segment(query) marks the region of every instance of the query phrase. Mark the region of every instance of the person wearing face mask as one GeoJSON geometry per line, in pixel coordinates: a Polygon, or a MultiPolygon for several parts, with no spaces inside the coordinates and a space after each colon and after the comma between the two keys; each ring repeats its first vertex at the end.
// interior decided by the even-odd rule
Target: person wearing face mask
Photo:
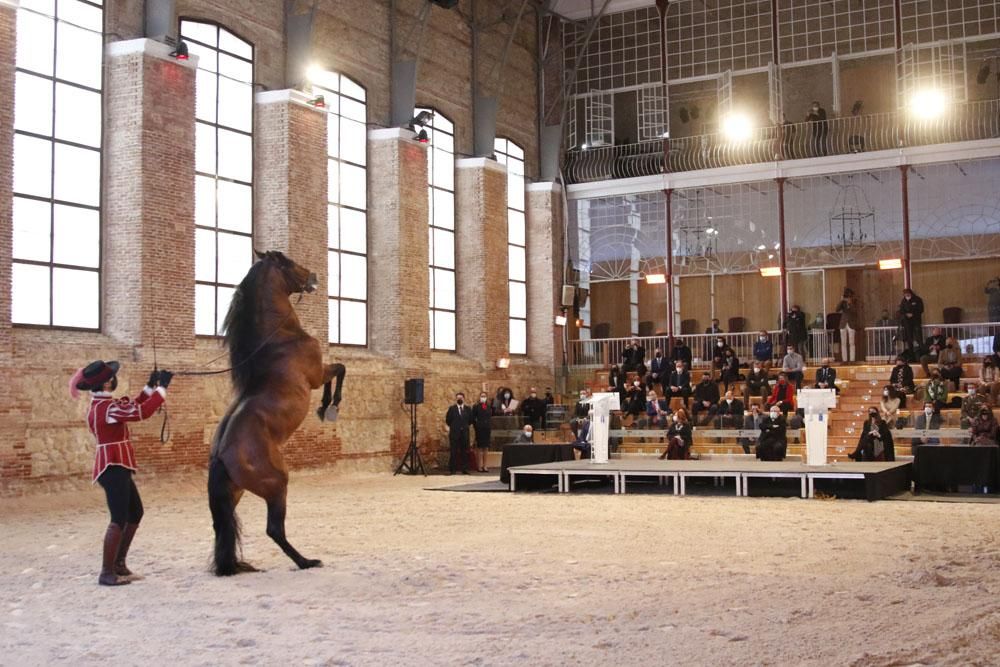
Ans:
{"type": "Polygon", "coordinates": [[[774,353],[772,341],[766,331],[759,331],[758,338],[754,343],[753,350],[754,361],[762,368],[766,371],[772,367],[774,353]]]}
{"type": "Polygon", "coordinates": [[[688,420],[687,413],[683,408],[674,413],[674,419],[667,431],[667,448],[659,457],[659,459],[682,460],[690,459],[690,451],[692,444],[692,427],[688,420]]]}
{"type": "Polygon", "coordinates": [[[715,420],[715,426],[717,429],[740,428],[743,422],[744,412],[744,404],[739,399],[735,398],[732,391],[726,390],[723,400],[719,402],[715,420]]]}
{"type": "Polygon", "coordinates": [[[898,308],[902,338],[907,350],[911,350],[922,340],[922,315],[924,311],[924,304],[922,299],[914,293],[911,288],[903,289],[903,296],[898,308]]]}
{"type": "Polygon", "coordinates": [[[720,396],[717,384],[708,373],[704,373],[700,381],[696,386],[693,393],[694,397],[694,401],[692,413],[692,420],[695,424],[702,425],[707,424],[717,411],[720,396]],[[701,423],[698,420],[699,413],[704,413],[701,423]]]}
{"type": "MultiPolygon", "coordinates": [[[[743,430],[750,431],[759,431],[766,415],[761,410],[759,405],[755,404],[751,406],[750,413],[745,416],[743,423],[743,430]]],[[[751,454],[751,440],[748,438],[739,438],[738,443],[742,447],[744,454],[751,454]]]]}
{"type": "Polygon", "coordinates": [[[514,415],[519,403],[514,397],[512,390],[506,387],[501,387],[497,392],[496,398],[494,402],[494,415],[499,416],[505,416],[509,417],[514,415]]]}
{"type": "Polygon", "coordinates": [[[1000,407],[998,404],[998,396],[1000,396],[1000,371],[995,364],[992,356],[985,356],[982,361],[979,374],[980,382],[977,392],[984,396],[988,396],[991,407],[1000,407]]]}
{"type": "Polygon", "coordinates": [[[940,373],[934,369],[927,384],[920,388],[915,392],[914,397],[923,402],[931,402],[937,410],[943,409],[947,403],[948,395],[948,388],[941,378],[940,373]]]}
{"type": "Polygon", "coordinates": [[[985,398],[975,390],[974,386],[970,384],[966,390],[966,396],[962,399],[960,417],[960,423],[963,428],[968,428],[971,422],[975,420],[982,408],[990,408],[985,398]]]}
{"type": "Polygon", "coordinates": [[[605,391],[608,392],[618,392],[620,403],[624,402],[625,398],[626,388],[625,383],[626,375],[621,371],[617,365],[613,365],[609,371],[608,382],[608,386],[605,391]]]}
{"type": "Polygon", "coordinates": [[[675,338],[670,357],[670,361],[675,365],[679,362],[684,364],[685,369],[690,369],[692,362],[692,355],[691,348],[687,346],[684,338],[675,338]]]}
{"type": "Polygon", "coordinates": [[[862,432],[855,450],[847,456],[857,462],[864,462],[883,461],[890,462],[895,460],[893,438],[887,425],[881,418],[877,410],[870,410],[869,418],[862,427],[862,432]]]}
{"type": "Polygon", "coordinates": [[[771,390],[769,382],[769,376],[767,372],[760,363],[755,361],[752,367],[747,373],[744,391],[744,403],[749,405],[751,396],[759,396],[762,400],[766,401],[770,394],[771,390]]]}
{"type": "Polygon", "coordinates": [[[891,429],[894,425],[898,428],[902,427],[899,416],[900,399],[896,395],[891,385],[883,388],[882,396],[879,405],[879,410],[880,416],[891,429]]]}
{"type": "Polygon", "coordinates": [[[785,457],[787,450],[787,426],[786,421],[777,406],[771,406],[766,417],[762,420],[756,451],[756,458],[762,461],[782,461],[785,457]]]}
{"type": "Polygon", "coordinates": [[[782,373],[784,373],[790,382],[793,382],[798,387],[802,382],[804,378],[805,365],[802,355],[797,352],[794,346],[788,345],[786,349],[786,354],[782,361],[782,373]]]}
{"type": "Polygon", "coordinates": [[[947,337],[945,347],[938,355],[938,369],[943,379],[952,382],[956,391],[959,390],[961,376],[963,371],[962,366],[962,356],[960,346],[954,337],[947,337]]]}
{"type": "Polygon", "coordinates": [[[629,346],[625,348],[621,356],[621,369],[626,375],[631,372],[636,372],[641,378],[646,374],[646,368],[644,363],[645,357],[645,349],[639,343],[639,339],[633,337],[630,342],[629,346]]]}
{"type": "Polygon", "coordinates": [[[631,417],[633,421],[645,412],[646,407],[645,402],[645,390],[639,380],[634,380],[629,386],[626,393],[626,400],[622,407],[623,414],[631,417]]]}
{"type": "Polygon", "coordinates": [[[836,369],[830,366],[831,360],[828,358],[823,358],[821,367],[816,371],[816,381],[813,388],[822,389],[833,389],[838,396],[841,390],[835,384],[837,375],[836,369]]]}
{"type": "Polygon", "coordinates": [[[841,358],[843,363],[854,363],[856,356],[855,334],[860,324],[860,307],[853,290],[846,287],[843,292],[843,298],[835,310],[841,315],[840,322],[840,334],[841,358]]]}
{"type": "MultiPolygon", "coordinates": [[[[929,402],[925,402],[921,413],[916,417],[915,424],[915,428],[920,431],[929,430],[937,430],[941,428],[942,424],[941,414],[934,407],[933,403],[929,402]]],[[[922,437],[918,440],[914,440],[912,444],[913,455],[916,455],[916,448],[921,445],[936,445],[940,443],[939,439],[935,438],[922,437]]]]}
{"type": "Polygon", "coordinates": [[[1000,428],[996,419],[992,412],[988,406],[981,407],[977,416],[972,422],[970,428],[971,444],[975,446],[998,446],[1000,443],[1000,428]]]}
{"type": "Polygon", "coordinates": [[[812,137],[812,157],[823,156],[827,155],[826,144],[826,140],[828,131],[827,120],[827,115],[825,110],[818,101],[813,101],[805,119],[810,125],[812,137]]]}
{"type": "Polygon", "coordinates": [[[946,343],[946,339],[940,328],[935,327],[932,331],[932,333],[924,342],[920,350],[919,361],[924,372],[928,378],[931,374],[929,366],[931,362],[937,363],[940,351],[945,348],[946,343]]]}
{"type": "Polygon", "coordinates": [[[724,389],[728,391],[731,385],[735,386],[737,382],[744,378],[740,373],[740,363],[734,351],[731,347],[727,347],[724,353],[721,370],[721,379],[724,385],[724,389]]]}
{"type": "Polygon", "coordinates": [[[646,394],[646,415],[651,425],[657,426],[665,423],[670,413],[666,406],[661,401],[653,389],[649,389],[646,394]]]}
{"type": "Polygon", "coordinates": [[[587,387],[580,391],[580,399],[577,403],[574,410],[574,416],[578,419],[586,418],[590,412],[590,405],[588,401],[592,396],[592,390],[588,387],[587,387]]]}
{"type": "MultiPolygon", "coordinates": [[[[894,366],[890,374],[889,383],[898,393],[907,394],[911,394],[915,393],[914,378],[913,372],[903,356],[897,356],[894,366]]],[[[902,404],[905,408],[905,399],[902,404]]]]}
{"type": "Polygon", "coordinates": [[[670,374],[664,393],[668,406],[670,405],[670,400],[674,397],[683,397],[684,407],[688,407],[689,400],[692,394],[690,378],[690,374],[685,365],[680,362],[676,362],[674,369],[670,374]]]}
{"type": "Polygon", "coordinates": [[[484,390],[480,395],[478,401],[472,409],[472,422],[475,429],[476,451],[477,472],[488,472],[487,461],[487,455],[491,439],[491,429],[492,409],[488,402],[488,396],[484,390]]]}
{"type": "Polygon", "coordinates": [[[449,437],[449,474],[454,474],[458,469],[463,474],[469,474],[468,467],[468,453],[470,429],[473,420],[472,409],[466,405],[464,393],[458,392],[455,396],[455,403],[448,408],[445,418],[446,430],[449,437]]]}
{"type": "Polygon", "coordinates": [[[654,355],[650,362],[649,372],[645,379],[646,386],[651,387],[655,385],[660,385],[662,393],[666,394],[667,381],[671,366],[664,357],[661,349],[658,346],[654,351],[654,355]]]}
{"type": "Polygon", "coordinates": [[[731,349],[725,339],[719,336],[714,344],[714,347],[712,355],[713,362],[712,363],[713,375],[718,370],[721,380],[721,372],[725,364],[726,352],[731,349]]]}
{"type": "Polygon", "coordinates": [[[574,435],[573,447],[581,453],[581,459],[587,459],[591,457],[592,447],[590,440],[591,421],[588,416],[576,421],[571,425],[571,429],[574,435]]]}
{"type": "Polygon", "coordinates": [[[803,346],[807,339],[807,333],[805,316],[798,305],[793,305],[790,311],[787,313],[784,324],[784,330],[786,334],[786,343],[799,349],[804,349],[803,346]]]}
{"type": "Polygon", "coordinates": [[[533,440],[534,431],[530,424],[523,425],[522,431],[515,440],[515,443],[520,444],[534,444],[534,438],[533,440]]]}
{"type": "Polygon", "coordinates": [[[545,407],[544,401],[538,397],[536,387],[530,387],[528,398],[525,398],[521,404],[521,411],[526,423],[531,424],[533,428],[539,428],[544,417],[545,407]]]}
{"type": "Polygon", "coordinates": [[[795,411],[795,389],[793,384],[787,380],[788,378],[784,372],[778,375],[778,380],[766,402],[768,409],[774,407],[778,408],[780,412],[785,413],[791,411],[795,411]]]}
{"type": "MultiPolygon", "coordinates": [[[[702,358],[706,360],[710,360],[713,359],[717,345],[717,338],[715,339],[707,336],[704,340],[704,351],[702,358]]],[[[705,334],[718,337],[718,334],[723,333],[719,325],[719,321],[716,317],[711,320],[711,326],[705,330],[705,334]]]]}

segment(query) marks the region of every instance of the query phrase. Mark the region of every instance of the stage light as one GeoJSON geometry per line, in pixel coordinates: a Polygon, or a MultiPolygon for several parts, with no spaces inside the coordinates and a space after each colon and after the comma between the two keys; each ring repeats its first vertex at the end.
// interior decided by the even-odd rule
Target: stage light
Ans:
{"type": "Polygon", "coordinates": [[[763,267],[759,270],[762,277],[776,277],[781,276],[781,267],[763,267]]]}
{"type": "Polygon", "coordinates": [[[496,362],[496,369],[505,369],[509,368],[510,364],[510,358],[499,358],[496,362]]]}
{"type": "Polygon", "coordinates": [[[902,261],[898,257],[893,259],[889,259],[879,260],[879,269],[883,270],[902,269],[902,261]]]}
{"type": "Polygon", "coordinates": [[[326,108],[325,97],[322,95],[316,95],[315,97],[307,101],[307,105],[308,104],[318,108],[326,108]]]}
{"type": "Polygon", "coordinates": [[[557,315],[555,318],[555,326],[566,326],[568,320],[565,315],[557,315]]]}
{"type": "Polygon", "coordinates": [[[310,64],[306,69],[305,74],[308,81],[315,83],[320,79],[321,79],[325,71],[323,68],[315,64],[310,64]]]}
{"type": "Polygon", "coordinates": [[[419,133],[417,134],[416,139],[418,142],[426,144],[429,143],[429,138],[426,129],[421,129],[419,133]]]}
{"type": "Polygon", "coordinates": [[[583,326],[583,321],[580,317],[575,320],[575,324],[577,328],[582,328],[583,326]]]}
{"type": "Polygon", "coordinates": [[[723,118],[721,125],[721,129],[722,133],[727,140],[734,142],[742,142],[750,139],[753,131],[751,120],[748,116],[738,113],[732,113],[723,118]]]}
{"type": "Polygon", "coordinates": [[[587,143],[583,143],[580,147],[582,151],[584,151],[588,150],[589,146],[587,143]]]}
{"type": "Polygon", "coordinates": [[[910,112],[919,119],[924,120],[932,120],[944,114],[948,105],[948,99],[946,94],[942,91],[938,89],[925,89],[915,92],[910,100],[910,112]]]}
{"type": "Polygon", "coordinates": [[[189,60],[189,54],[188,45],[182,40],[180,40],[173,51],[168,55],[178,60],[189,60]]]}
{"type": "Polygon", "coordinates": [[[646,274],[645,279],[647,284],[666,284],[666,278],[665,274],[655,273],[657,274],[646,274]]]}

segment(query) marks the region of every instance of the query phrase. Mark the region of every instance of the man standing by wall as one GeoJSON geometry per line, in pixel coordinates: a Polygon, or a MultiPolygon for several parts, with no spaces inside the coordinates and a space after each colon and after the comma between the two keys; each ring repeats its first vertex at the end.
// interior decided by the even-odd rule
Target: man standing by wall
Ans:
{"type": "Polygon", "coordinates": [[[469,432],[472,421],[472,409],[464,404],[465,395],[461,392],[457,392],[455,398],[455,404],[449,407],[445,417],[446,429],[449,435],[450,454],[449,459],[449,474],[454,474],[459,466],[462,474],[468,474],[468,460],[469,432]]]}

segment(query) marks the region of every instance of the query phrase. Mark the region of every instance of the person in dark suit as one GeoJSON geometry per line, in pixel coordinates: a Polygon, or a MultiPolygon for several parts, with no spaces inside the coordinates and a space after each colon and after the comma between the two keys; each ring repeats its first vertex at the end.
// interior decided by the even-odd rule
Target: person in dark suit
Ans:
{"type": "Polygon", "coordinates": [[[475,428],[476,444],[476,457],[478,472],[489,472],[486,464],[487,454],[491,439],[491,429],[492,409],[488,401],[488,397],[485,392],[481,392],[478,403],[472,409],[472,422],[475,428]]]}
{"type": "Polygon", "coordinates": [[[760,434],[756,450],[756,457],[763,461],[780,461],[784,459],[787,451],[786,421],[777,406],[771,406],[768,416],[763,419],[760,429],[760,434]]]}
{"type": "Polygon", "coordinates": [[[704,373],[700,382],[694,387],[694,402],[692,412],[692,422],[697,423],[699,412],[704,412],[705,414],[700,425],[706,424],[716,413],[720,396],[717,384],[708,373],[704,373]]]}
{"type": "Polygon", "coordinates": [[[449,463],[449,474],[454,474],[459,467],[462,474],[468,474],[468,453],[470,429],[473,419],[472,409],[466,405],[464,393],[458,392],[455,397],[455,404],[449,407],[445,419],[446,429],[448,433],[450,450],[449,463]]]}
{"type": "Polygon", "coordinates": [[[670,361],[675,364],[678,362],[682,362],[686,369],[690,369],[692,362],[692,353],[690,347],[687,346],[683,338],[676,338],[671,352],[670,361]]]}
{"type": "Polygon", "coordinates": [[[761,363],[755,361],[751,369],[747,374],[744,392],[744,403],[749,405],[751,396],[760,396],[765,402],[770,394],[769,376],[767,371],[763,367],[761,363]]]}
{"type": "Polygon", "coordinates": [[[678,396],[682,397],[684,402],[684,406],[688,407],[689,402],[692,392],[690,381],[690,374],[685,365],[681,362],[676,362],[674,369],[670,374],[667,384],[664,390],[664,397],[667,401],[668,408],[672,397],[678,396]]]}
{"type": "Polygon", "coordinates": [[[671,367],[668,362],[664,357],[661,349],[656,347],[653,358],[650,361],[650,365],[649,372],[645,379],[646,386],[650,388],[655,384],[661,386],[661,393],[666,394],[667,382],[671,367]]]}
{"type": "Polygon", "coordinates": [[[535,444],[533,427],[529,424],[525,424],[523,427],[521,432],[513,442],[517,444],[535,444]]]}
{"type": "Polygon", "coordinates": [[[580,419],[588,417],[590,410],[590,405],[588,401],[592,398],[592,390],[588,387],[587,387],[580,391],[580,399],[576,404],[574,411],[574,417],[580,419]]]}
{"type": "Polygon", "coordinates": [[[723,399],[719,402],[715,420],[715,427],[718,429],[733,428],[738,428],[742,425],[744,414],[744,404],[739,399],[735,398],[732,391],[727,390],[723,399]]]}
{"type": "Polygon", "coordinates": [[[726,352],[730,347],[724,338],[718,337],[712,346],[712,351],[709,356],[712,360],[712,372],[714,378],[715,371],[719,371],[719,376],[721,380],[721,372],[725,362],[726,352]]]}
{"type": "Polygon", "coordinates": [[[922,337],[922,315],[924,311],[924,305],[923,300],[907,287],[903,292],[903,297],[898,308],[903,340],[906,345],[906,349],[911,350],[919,343],[922,337]]]}
{"type": "Polygon", "coordinates": [[[725,391],[729,391],[730,385],[735,385],[741,379],[740,370],[740,363],[733,349],[727,346],[722,360],[721,373],[721,379],[724,384],[725,391]]]}
{"type": "Polygon", "coordinates": [[[644,413],[646,409],[645,398],[645,390],[639,380],[634,380],[628,388],[626,392],[626,401],[622,405],[622,413],[630,415],[635,419],[644,413]]]}
{"type": "Polygon", "coordinates": [[[801,350],[805,349],[804,345],[807,339],[807,332],[805,316],[798,305],[793,305],[785,319],[784,328],[787,336],[786,345],[794,345],[796,349],[801,350]]]}
{"type": "MultiPolygon", "coordinates": [[[[760,431],[765,416],[761,411],[759,405],[755,404],[751,406],[751,413],[745,416],[743,423],[743,430],[750,431],[760,431]]],[[[738,443],[742,446],[744,454],[751,454],[750,448],[751,442],[749,438],[739,438],[738,443]]]]}
{"type": "Polygon", "coordinates": [[[621,371],[617,365],[613,365],[609,371],[607,392],[617,392],[619,395],[620,402],[624,402],[625,398],[625,381],[626,375],[621,371]]]}
{"type": "Polygon", "coordinates": [[[621,356],[621,370],[626,374],[630,372],[636,372],[641,377],[645,376],[646,368],[644,363],[645,357],[645,349],[639,343],[638,338],[632,338],[628,347],[626,347],[621,356]]]}
{"type": "Polygon", "coordinates": [[[827,115],[825,110],[818,101],[813,101],[805,120],[810,123],[812,138],[812,150],[811,157],[825,156],[827,153],[826,145],[827,141],[828,127],[827,115]]]}
{"type": "Polygon", "coordinates": [[[820,367],[816,373],[816,382],[813,388],[822,389],[834,389],[838,396],[841,390],[835,384],[837,374],[836,369],[831,367],[829,358],[824,358],[820,367]]]}
{"type": "Polygon", "coordinates": [[[539,428],[544,418],[545,408],[545,402],[537,396],[537,388],[531,387],[529,391],[529,396],[522,401],[521,406],[521,412],[525,419],[526,423],[531,424],[533,428],[539,428]]]}
{"type": "MultiPolygon", "coordinates": [[[[925,402],[923,412],[916,417],[915,424],[915,429],[920,431],[927,430],[937,430],[941,428],[942,424],[942,419],[941,415],[932,402],[925,402]]],[[[941,441],[937,438],[922,437],[911,442],[911,450],[914,456],[918,447],[922,445],[939,445],[941,441]]]]}

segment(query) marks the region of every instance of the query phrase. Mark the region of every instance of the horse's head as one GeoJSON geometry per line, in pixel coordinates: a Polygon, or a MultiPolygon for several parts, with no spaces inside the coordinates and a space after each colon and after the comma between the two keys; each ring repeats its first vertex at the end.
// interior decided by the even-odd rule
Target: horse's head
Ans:
{"type": "Polygon", "coordinates": [[[256,255],[260,261],[270,263],[280,274],[285,282],[288,294],[299,292],[314,292],[318,284],[318,280],[316,274],[299,265],[278,251],[269,251],[262,253],[255,250],[256,255]]]}

